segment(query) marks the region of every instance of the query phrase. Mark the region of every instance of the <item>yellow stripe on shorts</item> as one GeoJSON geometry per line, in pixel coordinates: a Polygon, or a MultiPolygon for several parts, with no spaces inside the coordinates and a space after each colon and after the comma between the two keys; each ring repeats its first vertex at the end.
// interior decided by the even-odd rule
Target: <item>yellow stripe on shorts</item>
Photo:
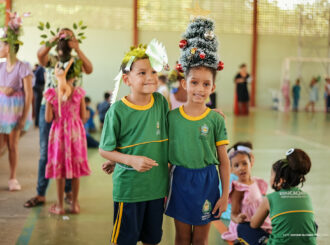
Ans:
{"type": "Polygon", "coordinates": [[[119,204],[119,209],[117,213],[117,216],[114,227],[113,229],[111,242],[113,243],[117,243],[117,239],[119,234],[117,234],[117,232],[119,233],[118,225],[120,229],[120,225],[122,216],[123,208],[123,204],[121,201],[119,204]]]}

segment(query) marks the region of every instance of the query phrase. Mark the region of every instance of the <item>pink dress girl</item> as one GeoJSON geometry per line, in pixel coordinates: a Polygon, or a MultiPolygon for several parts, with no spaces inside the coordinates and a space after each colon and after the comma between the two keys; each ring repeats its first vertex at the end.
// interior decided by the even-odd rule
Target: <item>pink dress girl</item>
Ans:
{"type": "Polygon", "coordinates": [[[48,161],[46,167],[46,178],[53,178],[57,179],[62,178],[70,179],[74,178],[78,178],[82,176],[86,176],[90,174],[90,170],[87,159],[87,148],[86,135],[83,123],[80,117],[80,103],[86,92],[81,88],[77,86],[72,93],[71,97],[66,101],[61,103],[62,116],[59,118],[58,107],[58,98],[56,90],[53,87],[47,90],[44,95],[46,100],[52,105],[55,116],[50,130],[48,146],[48,161]]]}
{"type": "MultiPolygon", "coordinates": [[[[244,196],[241,205],[241,212],[247,216],[246,222],[249,222],[251,218],[255,213],[257,209],[261,203],[264,195],[266,194],[268,185],[267,186],[267,182],[262,179],[256,177],[252,177],[253,184],[249,185],[244,184],[237,181],[233,181],[232,184],[229,197],[229,202],[231,202],[230,196],[234,189],[241,192],[244,192],[244,196]]],[[[235,241],[237,238],[237,227],[239,225],[231,221],[229,226],[228,231],[222,234],[222,239],[230,241],[235,241]]],[[[272,228],[270,219],[267,217],[261,228],[268,232],[270,232],[272,228]]]]}

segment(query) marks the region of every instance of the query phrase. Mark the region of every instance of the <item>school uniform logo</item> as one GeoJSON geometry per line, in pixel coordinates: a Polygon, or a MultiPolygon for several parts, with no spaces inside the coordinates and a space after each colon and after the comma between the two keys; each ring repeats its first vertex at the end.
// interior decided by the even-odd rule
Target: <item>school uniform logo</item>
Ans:
{"type": "Polygon", "coordinates": [[[202,125],[200,130],[201,132],[201,136],[207,137],[206,136],[208,135],[209,129],[207,125],[205,124],[203,125],[202,125]]]}
{"type": "Polygon", "coordinates": [[[211,202],[207,200],[206,199],[202,208],[202,212],[203,214],[201,218],[203,219],[201,220],[207,220],[211,217],[211,213],[212,207],[211,202]]]}

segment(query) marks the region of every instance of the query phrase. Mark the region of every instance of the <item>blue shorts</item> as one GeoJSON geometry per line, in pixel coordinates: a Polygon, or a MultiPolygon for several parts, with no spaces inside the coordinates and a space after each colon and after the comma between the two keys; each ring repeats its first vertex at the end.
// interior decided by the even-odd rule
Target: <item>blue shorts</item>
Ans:
{"type": "Polygon", "coordinates": [[[189,169],[178,166],[173,166],[171,173],[170,190],[167,202],[165,214],[179,221],[192,225],[204,225],[214,220],[220,219],[214,217],[219,213],[217,212],[214,216],[212,213],[213,208],[220,197],[219,188],[219,177],[215,165],[211,165],[201,169],[189,169]]]}
{"type": "Polygon", "coordinates": [[[149,201],[132,203],[114,202],[114,226],[111,238],[111,243],[122,245],[135,245],[139,241],[150,244],[156,244],[160,243],[162,236],[162,227],[164,208],[164,198],[149,201]]]}

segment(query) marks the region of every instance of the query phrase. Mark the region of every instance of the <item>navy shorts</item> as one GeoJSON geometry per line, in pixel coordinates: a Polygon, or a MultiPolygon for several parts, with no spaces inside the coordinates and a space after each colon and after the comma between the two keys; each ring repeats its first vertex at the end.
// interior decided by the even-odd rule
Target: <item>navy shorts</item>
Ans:
{"type": "Polygon", "coordinates": [[[238,224],[237,229],[238,239],[241,243],[249,245],[265,245],[267,242],[269,235],[266,231],[260,228],[256,228],[256,229],[250,227],[250,223],[248,222],[244,222],[246,223],[242,223],[238,224]]]}
{"type": "Polygon", "coordinates": [[[218,215],[218,211],[215,215],[211,214],[213,209],[220,196],[219,185],[219,177],[215,165],[210,165],[201,169],[190,169],[178,166],[173,166],[171,173],[170,190],[167,202],[165,214],[187,224],[194,225],[204,225],[214,220],[220,219],[213,217],[218,215]]]}
{"type": "Polygon", "coordinates": [[[114,226],[111,238],[111,243],[122,245],[136,245],[138,241],[142,241],[144,243],[155,244],[160,243],[162,236],[162,227],[164,208],[164,198],[149,201],[132,203],[114,202],[114,226]]]}

